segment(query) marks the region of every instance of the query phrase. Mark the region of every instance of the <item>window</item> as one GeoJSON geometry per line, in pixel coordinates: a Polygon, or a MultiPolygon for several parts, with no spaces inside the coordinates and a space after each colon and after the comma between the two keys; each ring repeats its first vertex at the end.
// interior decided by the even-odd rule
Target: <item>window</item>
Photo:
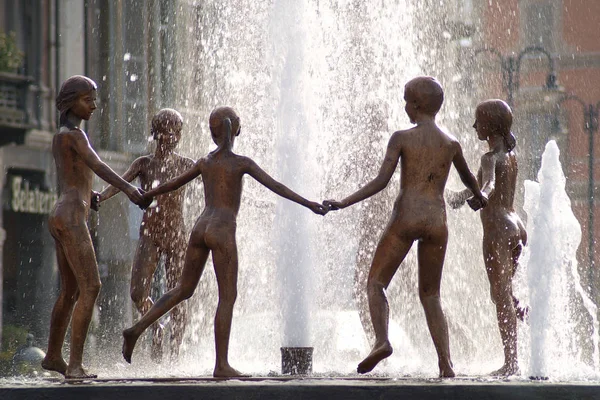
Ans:
{"type": "Polygon", "coordinates": [[[526,5],[523,22],[524,24],[523,29],[525,44],[527,46],[540,46],[549,51],[553,50],[555,47],[555,42],[553,34],[554,28],[554,9],[553,4],[536,2],[527,6],[526,5]]]}

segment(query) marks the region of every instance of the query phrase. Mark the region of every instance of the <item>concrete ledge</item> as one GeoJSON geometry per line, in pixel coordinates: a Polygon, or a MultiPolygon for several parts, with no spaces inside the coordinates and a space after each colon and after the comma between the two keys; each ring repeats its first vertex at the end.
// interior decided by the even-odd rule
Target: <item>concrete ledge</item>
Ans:
{"type": "Polygon", "coordinates": [[[464,380],[353,380],[324,379],[320,380],[271,380],[267,378],[261,381],[219,380],[208,379],[179,381],[175,379],[151,381],[150,380],[70,383],[55,383],[47,386],[27,387],[0,387],[0,399],[7,400],[19,399],[35,400],[39,399],[50,400],[56,399],[67,400],[73,399],[102,400],[110,399],[177,400],[193,399],[214,400],[220,399],[235,400],[274,399],[296,400],[301,399],[351,400],[376,399],[418,399],[422,400],[445,399],[532,399],[547,400],[570,399],[600,399],[600,383],[496,382],[486,383],[464,380]]]}

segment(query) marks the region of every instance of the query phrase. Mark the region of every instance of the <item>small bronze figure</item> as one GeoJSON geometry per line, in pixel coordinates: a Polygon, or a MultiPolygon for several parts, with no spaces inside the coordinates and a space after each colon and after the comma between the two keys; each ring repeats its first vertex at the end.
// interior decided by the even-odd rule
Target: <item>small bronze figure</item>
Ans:
{"type": "MultiPolygon", "coordinates": [[[[513,294],[512,281],[516,271],[523,246],[527,244],[527,234],[522,222],[514,209],[514,201],[518,169],[516,157],[513,150],[516,144],[516,140],[510,129],[512,124],[512,110],[503,100],[487,100],[477,106],[474,126],[479,140],[486,141],[490,150],[481,157],[481,163],[478,173],[478,179],[483,195],[489,198],[487,205],[480,213],[483,229],[483,255],[490,286],[491,298],[496,307],[498,324],[504,349],[504,366],[490,374],[497,376],[506,376],[519,374],[517,351],[517,318],[523,320],[528,310],[520,306],[519,302],[513,294]]],[[[466,200],[475,211],[481,207],[479,199],[471,197],[472,193],[467,189],[457,193],[449,192],[448,198],[450,206],[457,208],[463,205],[466,200]]]]}
{"type": "MultiPolygon", "coordinates": [[[[133,262],[130,286],[131,299],[142,316],[154,305],[150,295],[152,280],[161,256],[165,256],[165,267],[167,290],[174,289],[182,270],[187,238],[183,216],[184,187],[172,192],[156,197],[156,205],[146,210],[143,216],[137,250],[133,262]]],[[[159,182],[167,182],[194,166],[194,161],[178,154],[174,151],[181,138],[183,119],[178,111],[166,108],[159,111],[153,118],[151,124],[152,137],[157,143],[154,154],[140,157],[136,159],[121,178],[129,182],[139,177],[142,190],[148,191],[159,182]]],[[[177,358],[184,333],[186,317],[186,309],[183,305],[174,308],[171,313],[172,320],[170,345],[172,358],[177,358]]],[[[157,322],[153,327],[152,358],[159,362],[162,358],[162,347],[163,327],[157,322]]],[[[118,188],[111,186],[101,192],[99,202],[105,201],[119,192],[118,188]]]]}
{"type": "Polygon", "coordinates": [[[322,205],[305,199],[271,177],[249,158],[235,154],[232,150],[236,138],[240,133],[240,119],[231,107],[218,107],[210,114],[209,123],[212,138],[218,148],[199,160],[192,168],[178,177],[146,193],[145,199],[175,190],[197,177],[202,176],[205,192],[205,208],[197,220],[189,238],[183,271],[176,287],[160,298],[148,312],[132,327],[124,331],[123,355],[126,361],[131,362],[131,358],[136,342],[143,331],[173,307],[192,296],[202,275],[208,256],[212,252],[213,262],[219,290],[219,300],[215,318],[215,332],[216,360],[213,377],[238,377],[243,375],[229,365],[228,352],[233,308],[237,295],[238,260],[236,238],[236,222],[241,200],[243,177],[246,173],[277,194],[306,207],[318,214],[324,215],[328,210],[322,205]]]}
{"type": "Polygon", "coordinates": [[[61,280],[60,292],[52,312],[47,354],[42,362],[43,368],[61,373],[67,378],[93,378],[97,376],[87,373],[82,364],[83,350],[96,299],[100,290],[101,285],[96,258],[87,222],[90,206],[96,204],[98,193],[91,191],[94,173],[107,182],[117,187],[127,195],[131,201],[139,205],[144,205],[143,192],[125,181],[100,159],[91,146],[87,134],[80,128],[81,120],[89,120],[96,107],[96,83],[86,77],[77,75],[65,80],[56,99],[56,105],[60,113],[60,128],[53,138],[52,149],[57,171],[59,198],[49,217],[49,229],[56,242],[56,251],[61,280]],[[72,313],[70,357],[68,365],[63,359],[62,347],[72,313]]]}
{"type": "Polygon", "coordinates": [[[404,98],[406,102],[405,112],[416,126],[407,130],[395,132],[389,141],[385,157],[378,174],[374,179],[353,194],[340,201],[327,200],[323,203],[331,210],[341,209],[361,201],[383,190],[390,180],[399,162],[401,163],[401,187],[389,221],[380,239],[372,262],[367,284],[367,290],[370,314],[375,334],[375,343],[371,352],[358,366],[357,371],[361,373],[369,372],[382,360],[390,356],[393,350],[388,337],[389,308],[385,292],[393,277],[414,242],[418,241],[419,287],[419,296],[424,309],[428,327],[438,355],[440,377],[454,377],[454,373],[450,355],[447,323],[440,302],[440,285],[448,235],[444,195],[444,189],[451,165],[455,166],[463,182],[475,195],[484,206],[486,201],[462,154],[462,149],[456,138],[440,129],[434,120],[443,102],[443,90],[438,81],[430,77],[418,77],[405,84],[404,98]]]}

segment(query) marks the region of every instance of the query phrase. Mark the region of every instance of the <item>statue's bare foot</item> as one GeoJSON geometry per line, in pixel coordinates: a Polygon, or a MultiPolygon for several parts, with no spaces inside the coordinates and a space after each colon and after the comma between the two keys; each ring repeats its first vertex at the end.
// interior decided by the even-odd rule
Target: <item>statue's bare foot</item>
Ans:
{"type": "Polygon", "coordinates": [[[124,340],[122,348],[122,354],[125,360],[129,363],[131,363],[131,359],[134,348],[137,341],[139,337],[133,330],[133,328],[130,328],[123,331],[123,336],[124,340]]]}
{"type": "Polygon", "coordinates": [[[393,348],[387,339],[384,343],[380,344],[376,343],[373,349],[369,355],[358,365],[357,370],[358,373],[363,374],[369,372],[382,360],[388,357],[393,353],[393,348]]]}
{"type": "Polygon", "coordinates": [[[78,365],[80,366],[73,367],[69,367],[67,368],[67,372],[65,374],[65,379],[93,379],[97,378],[97,374],[90,374],[82,367],[84,366],[78,365]]]}
{"type": "Polygon", "coordinates": [[[515,362],[515,364],[506,364],[498,370],[494,371],[489,374],[491,376],[504,376],[504,377],[521,374],[518,366],[515,362]]]}
{"type": "Polygon", "coordinates": [[[439,374],[440,378],[454,378],[455,376],[455,372],[453,371],[453,367],[451,362],[445,363],[440,362],[439,364],[439,368],[440,372],[439,374]]]}
{"type": "Polygon", "coordinates": [[[66,363],[62,357],[58,358],[49,358],[47,355],[43,360],[41,364],[42,368],[49,371],[54,371],[64,375],[66,374],[67,367],[66,363]]]}
{"type": "Polygon", "coordinates": [[[223,378],[244,377],[250,377],[250,375],[244,374],[235,369],[228,365],[227,366],[219,367],[215,367],[213,374],[213,377],[223,378]]]}

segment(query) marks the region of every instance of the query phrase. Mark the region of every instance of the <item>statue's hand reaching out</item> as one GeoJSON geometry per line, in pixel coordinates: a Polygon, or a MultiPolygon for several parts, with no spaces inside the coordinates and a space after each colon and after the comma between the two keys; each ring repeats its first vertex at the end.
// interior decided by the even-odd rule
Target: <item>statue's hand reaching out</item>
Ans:
{"type": "Polygon", "coordinates": [[[152,203],[154,199],[152,196],[148,196],[144,191],[143,198],[141,204],[139,204],[139,207],[143,210],[147,209],[152,203]]]}
{"type": "Polygon", "coordinates": [[[329,210],[328,208],[321,204],[314,202],[310,202],[308,206],[309,209],[315,213],[321,215],[325,215],[329,210]]]}
{"type": "Polygon", "coordinates": [[[91,197],[90,208],[95,211],[99,211],[100,203],[100,193],[95,191],[92,191],[91,197]]]}

